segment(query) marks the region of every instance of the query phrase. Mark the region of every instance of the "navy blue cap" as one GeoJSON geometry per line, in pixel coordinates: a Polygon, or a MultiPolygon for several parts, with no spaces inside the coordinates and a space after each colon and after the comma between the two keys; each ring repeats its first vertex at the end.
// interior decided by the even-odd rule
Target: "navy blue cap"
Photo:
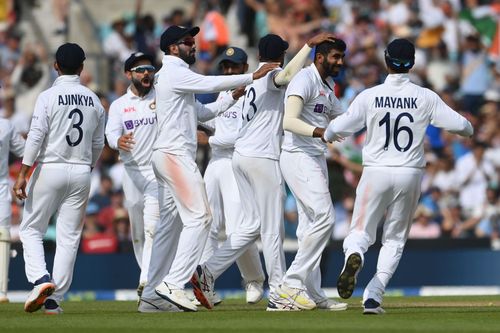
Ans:
{"type": "Polygon", "coordinates": [[[259,56],[265,59],[272,60],[279,59],[288,48],[289,46],[288,42],[284,41],[280,36],[273,34],[268,34],[260,39],[258,44],[259,52],[259,56]]]}
{"type": "Polygon", "coordinates": [[[220,58],[219,64],[223,62],[224,61],[228,61],[237,64],[246,64],[247,62],[248,57],[246,52],[242,49],[237,47],[228,47],[223,53],[220,58]]]}
{"type": "Polygon", "coordinates": [[[200,29],[199,27],[188,28],[176,25],[172,25],[163,32],[160,38],[160,49],[164,52],[166,52],[167,48],[171,45],[177,42],[187,35],[195,36],[199,33],[200,29]]]}
{"type": "Polygon", "coordinates": [[[85,54],[82,48],[78,44],[72,43],[65,43],[58,48],[55,55],[56,61],[61,67],[68,69],[75,69],[82,65],[83,61],[86,59],[85,54]]]}
{"type": "Polygon", "coordinates": [[[385,51],[385,56],[387,65],[392,68],[397,70],[400,69],[409,69],[414,66],[415,56],[415,48],[413,44],[409,40],[405,39],[395,39],[388,45],[385,51]]]}
{"type": "Polygon", "coordinates": [[[154,59],[151,55],[140,52],[135,52],[125,61],[124,66],[124,71],[128,71],[135,66],[136,63],[141,60],[149,60],[153,65],[154,63],[154,59]]]}

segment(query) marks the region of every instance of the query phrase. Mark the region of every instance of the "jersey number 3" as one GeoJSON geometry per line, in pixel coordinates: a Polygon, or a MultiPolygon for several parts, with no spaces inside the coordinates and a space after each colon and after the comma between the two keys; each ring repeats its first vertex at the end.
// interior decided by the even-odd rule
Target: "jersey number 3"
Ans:
{"type": "MultiPolygon", "coordinates": [[[[398,115],[395,120],[394,127],[394,145],[397,150],[401,152],[405,152],[410,149],[413,141],[413,133],[410,127],[406,126],[399,126],[399,123],[402,117],[407,117],[412,124],[415,121],[410,113],[405,112],[398,115]],[[408,136],[408,141],[405,147],[401,147],[398,141],[398,137],[401,132],[406,132],[408,136]]],[[[379,123],[379,128],[385,124],[385,129],[386,137],[385,141],[384,150],[388,150],[388,148],[390,141],[391,132],[390,115],[388,111],[379,123]]]]}
{"type": "MultiPolygon", "coordinates": [[[[246,119],[247,121],[251,121],[257,112],[257,107],[255,104],[256,95],[255,88],[251,87],[248,92],[245,98],[243,105],[242,110],[245,110],[245,104],[247,101],[247,97],[250,101],[249,100],[249,105],[250,107],[248,111],[247,110],[246,119]],[[250,108],[252,109],[254,110],[250,110],[250,108]]],[[[245,116],[243,113],[243,117],[245,120],[245,116]]]]}
{"type": "Polygon", "coordinates": [[[78,136],[74,142],[73,140],[72,142],[70,134],[66,135],[66,140],[69,146],[74,147],[80,144],[83,138],[83,131],[81,127],[80,126],[82,125],[83,121],[83,113],[78,109],[75,109],[71,110],[68,116],[69,119],[73,120],[73,117],[77,117],[77,119],[75,123],[73,123],[72,128],[70,131],[75,130],[78,132],[78,136]]]}

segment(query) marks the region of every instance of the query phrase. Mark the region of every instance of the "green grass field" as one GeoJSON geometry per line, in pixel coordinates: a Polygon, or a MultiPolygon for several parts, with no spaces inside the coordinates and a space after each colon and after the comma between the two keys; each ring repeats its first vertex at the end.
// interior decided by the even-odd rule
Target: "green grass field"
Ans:
{"type": "Polygon", "coordinates": [[[463,297],[387,297],[384,301],[385,315],[373,316],[361,315],[362,310],[359,298],[349,299],[349,310],[340,312],[312,311],[305,312],[271,313],[264,311],[267,304],[263,301],[255,306],[246,305],[242,300],[226,300],[212,312],[203,310],[196,313],[176,313],[142,314],[136,312],[136,304],[132,302],[66,302],[62,304],[65,312],[59,316],[49,316],[40,311],[32,314],[24,313],[22,303],[0,304],[0,332],[120,332],[158,332],[162,331],[183,332],[297,332],[344,332],[451,332],[455,333],[464,332],[500,332],[500,296],[463,297]]]}

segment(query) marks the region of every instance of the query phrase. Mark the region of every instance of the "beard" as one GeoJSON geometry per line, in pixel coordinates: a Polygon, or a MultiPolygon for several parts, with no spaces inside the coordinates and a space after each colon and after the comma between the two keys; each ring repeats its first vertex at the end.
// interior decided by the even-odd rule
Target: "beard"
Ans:
{"type": "Polygon", "coordinates": [[[188,52],[183,51],[185,50],[179,49],[179,57],[189,65],[193,65],[194,64],[196,60],[195,55],[195,50],[193,49],[188,52]]]}
{"type": "Polygon", "coordinates": [[[146,76],[141,80],[135,79],[137,78],[132,78],[132,83],[137,90],[139,94],[139,95],[144,96],[148,94],[151,90],[153,85],[152,83],[152,79],[146,76]]]}
{"type": "Polygon", "coordinates": [[[340,66],[333,64],[327,63],[329,62],[324,62],[323,64],[323,68],[325,72],[328,76],[330,76],[334,77],[338,75],[340,71],[340,66]]]}

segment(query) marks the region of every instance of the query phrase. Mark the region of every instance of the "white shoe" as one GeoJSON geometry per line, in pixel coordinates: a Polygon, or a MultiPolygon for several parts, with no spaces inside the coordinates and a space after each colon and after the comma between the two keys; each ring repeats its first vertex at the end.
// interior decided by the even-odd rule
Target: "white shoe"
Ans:
{"type": "Polygon", "coordinates": [[[214,293],[214,281],[213,277],[209,271],[204,267],[198,265],[190,281],[193,287],[193,292],[196,298],[202,305],[208,309],[212,309],[214,305],[213,305],[211,297],[214,293]]]}
{"type": "Polygon", "coordinates": [[[283,283],[276,291],[278,296],[283,299],[287,299],[291,302],[297,307],[303,310],[311,310],[316,307],[316,303],[310,298],[305,289],[295,288],[290,287],[283,283]]]}
{"type": "Polygon", "coordinates": [[[339,302],[336,301],[332,299],[326,299],[324,300],[316,303],[318,309],[320,309],[332,311],[342,311],[347,309],[348,305],[347,303],[339,302]]]}
{"type": "Polygon", "coordinates": [[[60,306],[55,300],[51,299],[46,299],[46,300],[44,303],[44,310],[45,314],[54,315],[58,315],[63,313],[63,309],[60,306]]]}
{"type": "Polygon", "coordinates": [[[376,315],[385,313],[385,310],[382,308],[380,303],[376,301],[372,298],[370,298],[365,301],[364,301],[363,305],[364,309],[363,314],[374,314],[376,315]]]}
{"type": "Polygon", "coordinates": [[[138,312],[144,313],[148,313],[171,312],[183,312],[177,306],[169,302],[162,298],[158,297],[158,298],[153,300],[151,299],[141,298],[139,302],[138,308],[138,312]]]}
{"type": "Polygon", "coordinates": [[[183,289],[176,288],[166,282],[161,282],[155,289],[156,294],[167,301],[175,305],[181,309],[187,311],[196,312],[197,308],[191,301],[187,296],[183,289]]]}
{"type": "Polygon", "coordinates": [[[259,302],[263,297],[264,291],[262,283],[255,281],[249,281],[251,282],[247,282],[245,287],[246,291],[246,302],[250,304],[255,304],[259,302]]]}
{"type": "Polygon", "coordinates": [[[25,302],[24,309],[27,312],[34,312],[38,310],[43,306],[46,299],[54,292],[56,287],[54,283],[50,282],[45,282],[39,284],[35,286],[25,302]]]}
{"type": "Polygon", "coordinates": [[[273,312],[290,311],[301,311],[301,309],[295,305],[292,301],[287,298],[283,298],[274,292],[270,292],[268,304],[266,310],[267,311],[273,312]]]}

